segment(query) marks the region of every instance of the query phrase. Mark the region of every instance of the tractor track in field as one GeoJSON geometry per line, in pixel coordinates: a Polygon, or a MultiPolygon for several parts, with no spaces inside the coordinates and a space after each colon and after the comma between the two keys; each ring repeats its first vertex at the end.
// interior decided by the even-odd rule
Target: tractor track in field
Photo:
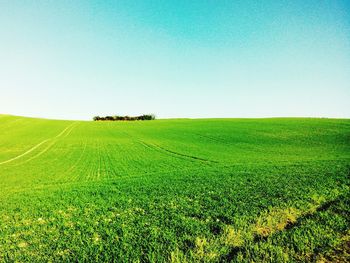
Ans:
{"type": "Polygon", "coordinates": [[[155,144],[147,143],[141,140],[138,140],[139,143],[144,146],[150,149],[157,150],[155,151],[166,153],[167,155],[179,157],[183,159],[190,159],[207,163],[218,163],[220,162],[212,160],[201,158],[196,156],[184,154],[176,151],[170,150],[166,148],[155,144]]]}
{"type": "Polygon", "coordinates": [[[76,169],[77,165],[79,164],[85,154],[87,146],[87,141],[85,140],[83,144],[84,144],[83,149],[80,154],[79,158],[65,171],[63,172],[59,178],[59,179],[63,178],[71,172],[75,170],[73,169],[76,169]]]}
{"type": "MultiPolygon", "coordinates": [[[[67,180],[60,181],[60,180],[53,181],[49,183],[43,183],[39,185],[23,187],[24,186],[16,187],[5,187],[1,184],[0,187],[4,192],[0,192],[0,198],[5,198],[6,194],[4,193],[11,194],[29,191],[39,191],[45,189],[49,187],[55,188],[56,187],[62,187],[79,186],[83,188],[85,187],[89,188],[94,182],[98,181],[99,184],[105,184],[123,181],[131,180],[135,180],[140,178],[147,177],[151,176],[153,178],[166,177],[167,175],[179,172],[178,167],[173,169],[168,169],[163,171],[141,172],[135,172],[131,173],[126,176],[122,176],[110,178],[100,178],[99,180],[89,177],[91,176],[83,177],[77,177],[72,180],[67,181],[67,180]]],[[[219,162],[219,166],[211,167],[206,167],[210,170],[207,171],[215,171],[219,167],[231,168],[235,167],[239,167],[240,169],[234,171],[238,175],[249,175],[258,171],[256,169],[250,170],[247,172],[245,163],[243,163],[232,165],[221,165],[219,162]]],[[[86,165],[83,167],[87,174],[93,174],[95,169],[91,166],[86,165]]],[[[203,171],[203,167],[192,167],[187,169],[187,171],[196,172],[203,171]]],[[[280,163],[281,167],[290,166],[295,166],[295,164],[285,163],[280,163]]],[[[260,164],[265,167],[267,166],[269,167],[271,166],[275,167],[275,164],[260,164]]],[[[327,207],[327,205],[323,203],[322,207],[327,207]]],[[[287,230],[292,226],[288,225],[287,230]]],[[[260,239],[264,241],[264,238],[260,239]]],[[[292,224],[293,226],[296,224],[292,224]]]]}
{"type": "MultiPolygon", "coordinates": [[[[117,177],[109,178],[105,177],[98,180],[95,178],[86,177],[77,179],[70,181],[64,180],[66,181],[56,181],[49,183],[44,183],[39,185],[33,186],[24,187],[16,188],[10,187],[4,189],[10,194],[30,191],[39,191],[44,189],[47,190],[49,186],[54,188],[58,187],[62,187],[67,186],[67,187],[74,186],[78,186],[82,188],[90,188],[92,183],[93,184],[97,181],[100,185],[123,181],[134,180],[144,177],[152,176],[152,178],[164,177],[165,175],[175,173],[180,170],[176,168],[174,169],[168,169],[165,171],[158,171],[143,173],[136,172],[129,174],[126,176],[117,177]]],[[[203,168],[199,167],[187,168],[188,171],[196,172],[202,171],[203,168]]],[[[93,173],[94,169],[90,167],[90,173],[93,173]]],[[[2,198],[4,197],[0,192],[0,197],[2,198]]]]}
{"type": "Polygon", "coordinates": [[[201,138],[210,140],[211,141],[223,144],[230,144],[229,142],[223,139],[216,137],[208,135],[206,135],[198,133],[191,133],[201,138]]]}
{"type": "MultiPolygon", "coordinates": [[[[114,178],[114,176],[121,176],[122,172],[117,170],[113,164],[117,161],[116,160],[112,158],[111,153],[105,145],[104,150],[106,153],[105,157],[105,161],[107,161],[108,165],[113,176],[113,177],[110,178],[114,178]]],[[[108,133],[113,137],[115,137],[115,134],[111,132],[111,126],[109,122],[108,124],[108,133]]],[[[130,134],[124,131],[120,133],[127,135],[127,137],[132,137],[130,134]]],[[[107,179],[109,176],[109,174],[107,174],[107,179]]],[[[117,146],[120,147],[120,145],[117,146]]]]}
{"type": "Polygon", "coordinates": [[[101,145],[100,141],[97,141],[97,145],[98,161],[98,168],[96,176],[97,181],[100,178],[101,174],[101,168],[102,160],[101,149],[101,145]]]}
{"type": "Polygon", "coordinates": [[[53,140],[48,146],[38,153],[32,157],[25,161],[20,164],[22,164],[32,160],[40,156],[49,150],[57,141],[57,139],[61,138],[62,135],[64,139],[66,137],[70,134],[70,132],[76,127],[72,125],[67,131],[66,133],[62,133],[52,139],[48,139],[51,140],[53,140]]]}
{"type": "Polygon", "coordinates": [[[104,148],[107,153],[105,156],[107,162],[110,169],[111,174],[112,172],[113,177],[109,177],[109,173],[107,174],[107,178],[112,178],[117,175],[118,175],[118,173],[113,164],[114,162],[109,152],[106,150],[108,150],[106,147],[104,148]]]}
{"type": "Polygon", "coordinates": [[[161,153],[166,154],[169,156],[175,157],[183,159],[201,161],[199,162],[208,163],[215,163],[217,164],[221,162],[215,160],[211,160],[195,156],[186,154],[171,150],[161,146],[157,145],[153,143],[148,143],[140,139],[136,138],[132,135],[124,131],[123,133],[132,138],[137,142],[147,148],[150,149],[157,151],[161,153]]]}
{"type": "Polygon", "coordinates": [[[53,142],[47,147],[43,150],[31,158],[24,162],[21,163],[24,163],[33,159],[41,155],[47,151],[57,140],[58,139],[65,134],[66,131],[69,130],[68,132],[70,133],[76,123],[72,123],[72,124],[68,126],[61,132],[57,135],[55,137],[46,139],[42,141],[38,144],[29,149],[25,152],[17,156],[2,162],[0,162],[0,165],[12,162],[25,156],[29,154],[41,146],[49,141],[53,140],[53,142]],[[68,129],[72,128],[71,129],[71,130],[68,129]]]}

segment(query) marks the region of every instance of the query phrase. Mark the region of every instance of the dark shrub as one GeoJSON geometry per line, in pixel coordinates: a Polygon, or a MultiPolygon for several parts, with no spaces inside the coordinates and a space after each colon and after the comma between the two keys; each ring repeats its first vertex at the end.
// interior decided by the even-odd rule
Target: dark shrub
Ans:
{"type": "Polygon", "coordinates": [[[121,116],[117,115],[111,116],[102,117],[98,116],[93,117],[93,120],[96,121],[128,121],[145,120],[153,120],[155,119],[155,115],[153,114],[146,114],[148,115],[143,114],[145,115],[131,117],[129,116],[121,116]]]}

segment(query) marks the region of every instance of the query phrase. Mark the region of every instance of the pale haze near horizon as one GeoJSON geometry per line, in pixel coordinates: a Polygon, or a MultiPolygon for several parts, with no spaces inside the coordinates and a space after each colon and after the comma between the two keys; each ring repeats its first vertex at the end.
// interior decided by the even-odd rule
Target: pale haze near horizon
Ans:
{"type": "Polygon", "coordinates": [[[263,117],[327,117],[350,118],[350,1],[335,1],[51,1],[0,1],[0,113],[60,119],[90,119],[96,115],[135,115],[154,112],[158,118],[263,117]]]}

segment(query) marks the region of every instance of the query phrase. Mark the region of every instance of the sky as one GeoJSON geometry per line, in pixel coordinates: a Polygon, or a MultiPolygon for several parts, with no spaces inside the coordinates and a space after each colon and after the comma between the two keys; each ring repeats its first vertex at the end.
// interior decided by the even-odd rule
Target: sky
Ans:
{"type": "Polygon", "coordinates": [[[0,113],[27,116],[61,119],[76,119],[87,120],[96,115],[135,115],[153,113],[159,118],[295,117],[325,117],[350,118],[350,1],[324,0],[291,0],[229,1],[179,0],[64,1],[32,1],[0,0],[0,113]]]}

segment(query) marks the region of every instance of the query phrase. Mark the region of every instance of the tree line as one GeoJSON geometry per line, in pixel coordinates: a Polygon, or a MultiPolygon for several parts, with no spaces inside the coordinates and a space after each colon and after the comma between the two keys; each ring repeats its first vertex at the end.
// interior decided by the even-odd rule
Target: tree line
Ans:
{"type": "Polygon", "coordinates": [[[153,120],[155,119],[155,115],[151,114],[143,114],[145,115],[135,116],[117,116],[119,115],[111,116],[107,116],[103,117],[97,116],[93,117],[93,120],[96,121],[129,121],[146,120],[153,120]]]}

